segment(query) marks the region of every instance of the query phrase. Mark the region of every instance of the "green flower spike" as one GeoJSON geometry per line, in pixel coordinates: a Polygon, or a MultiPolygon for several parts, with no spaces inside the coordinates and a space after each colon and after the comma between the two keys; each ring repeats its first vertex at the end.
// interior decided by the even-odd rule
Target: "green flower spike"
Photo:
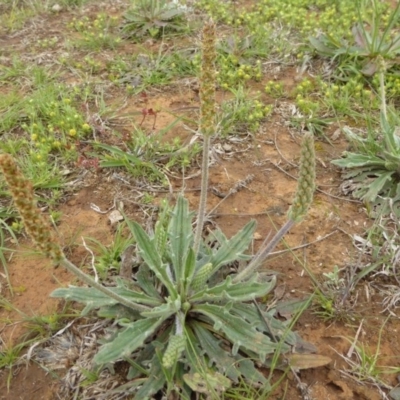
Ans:
{"type": "Polygon", "coordinates": [[[305,216],[312,202],[315,189],[315,155],[313,135],[310,133],[306,133],[303,139],[301,149],[300,168],[298,180],[298,185],[293,204],[289,210],[288,215],[289,220],[299,223],[305,216]]]}

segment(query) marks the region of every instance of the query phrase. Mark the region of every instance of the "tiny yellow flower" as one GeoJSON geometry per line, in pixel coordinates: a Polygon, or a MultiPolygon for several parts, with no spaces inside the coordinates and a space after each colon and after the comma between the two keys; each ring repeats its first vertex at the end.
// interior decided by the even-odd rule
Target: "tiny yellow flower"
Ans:
{"type": "Polygon", "coordinates": [[[73,137],[76,136],[77,132],[75,129],[70,129],[69,131],[69,135],[73,137]]]}
{"type": "Polygon", "coordinates": [[[82,125],[82,129],[86,131],[90,130],[91,128],[89,124],[85,123],[82,125]]]}
{"type": "Polygon", "coordinates": [[[31,136],[31,140],[34,141],[36,141],[38,139],[38,135],[36,134],[32,134],[31,136]]]}

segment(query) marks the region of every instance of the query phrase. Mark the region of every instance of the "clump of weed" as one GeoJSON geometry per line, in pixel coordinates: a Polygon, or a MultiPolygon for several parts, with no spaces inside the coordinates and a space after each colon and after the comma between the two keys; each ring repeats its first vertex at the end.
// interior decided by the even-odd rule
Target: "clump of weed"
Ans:
{"type": "Polygon", "coordinates": [[[80,36],[76,42],[74,41],[71,43],[76,44],[80,47],[93,50],[108,49],[115,49],[122,40],[112,32],[113,28],[117,26],[118,18],[113,16],[108,16],[105,14],[99,14],[92,20],[86,16],[79,19],[74,18],[68,25],[69,28],[79,33],[80,36]]]}
{"type": "Polygon", "coordinates": [[[220,111],[218,112],[217,119],[221,135],[226,136],[233,134],[255,133],[259,128],[261,124],[261,121],[265,120],[272,112],[273,106],[269,104],[265,104],[259,100],[260,96],[256,94],[252,95],[249,91],[245,90],[243,86],[240,86],[236,89],[232,89],[229,91],[233,94],[233,98],[222,102],[220,111]]]}
{"type": "Polygon", "coordinates": [[[21,125],[22,129],[28,134],[31,142],[31,150],[30,154],[38,164],[43,163],[48,163],[50,155],[61,151],[67,159],[75,158],[75,142],[87,136],[91,131],[91,127],[85,120],[80,110],[76,107],[73,93],[67,94],[62,87],[47,88],[37,91],[27,102],[26,105],[27,121],[21,125]],[[63,92],[61,99],[57,96],[63,92]],[[50,98],[46,94],[54,94],[50,98]]]}
{"type": "Polygon", "coordinates": [[[187,30],[186,13],[188,8],[177,1],[163,0],[140,0],[132,3],[131,7],[124,15],[125,20],[122,29],[122,33],[128,37],[139,37],[147,35],[156,38],[167,32],[181,32],[187,30]]]}

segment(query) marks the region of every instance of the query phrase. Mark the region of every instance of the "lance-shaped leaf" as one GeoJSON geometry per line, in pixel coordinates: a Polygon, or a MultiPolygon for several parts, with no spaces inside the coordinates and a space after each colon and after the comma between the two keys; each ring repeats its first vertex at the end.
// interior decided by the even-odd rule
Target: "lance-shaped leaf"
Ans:
{"type": "Polygon", "coordinates": [[[385,162],[382,158],[376,156],[347,152],[344,158],[331,161],[331,163],[340,167],[345,168],[363,167],[370,166],[379,167],[384,168],[385,162]]]}
{"type": "Polygon", "coordinates": [[[156,279],[154,275],[146,264],[142,264],[139,269],[139,270],[136,274],[136,279],[138,284],[143,291],[148,295],[153,298],[158,299],[161,303],[163,300],[160,295],[156,287],[156,279]]]}
{"type": "Polygon", "coordinates": [[[193,249],[191,248],[190,248],[187,255],[184,266],[183,277],[184,275],[184,287],[183,291],[186,295],[188,291],[188,289],[193,279],[195,273],[196,263],[196,255],[193,249]]]}
{"type": "Polygon", "coordinates": [[[369,184],[368,190],[364,196],[363,195],[362,200],[370,202],[373,202],[379,194],[384,188],[387,183],[393,184],[392,183],[392,177],[395,173],[395,171],[389,171],[387,172],[383,172],[369,184]]]}
{"type": "Polygon", "coordinates": [[[296,335],[288,327],[288,322],[283,322],[273,317],[277,310],[262,311],[262,318],[254,304],[237,303],[232,306],[230,313],[246,321],[252,326],[261,331],[267,332],[269,336],[282,340],[282,339],[288,344],[292,346],[296,345],[297,341],[296,335]]]}
{"type": "Polygon", "coordinates": [[[156,246],[139,224],[133,222],[129,225],[135,236],[138,246],[140,250],[140,254],[143,259],[156,276],[164,285],[167,289],[171,296],[176,298],[177,292],[174,284],[170,276],[168,275],[166,267],[162,262],[161,258],[157,251],[156,246]]]}
{"type": "Polygon", "coordinates": [[[140,312],[131,309],[121,304],[116,304],[110,305],[103,306],[98,310],[97,314],[99,317],[111,319],[116,320],[126,320],[133,321],[141,318],[140,312]]]}
{"type": "Polygon", "coordinates": [[[192,309],[193,312],[198,312],[208,317],[214,324],[214,330],[222,331],[233,345],[232,354],[236,355],[240,347],[245,348],[259,355],[261,361],[264,362],[267,354],[271,354],[278,348],[285,353],[290,348],[285,344],[272,342],[269,337],[256,329],[246,321],[231,314],[228,310],[227,305],[221,306],[205,304],[195,304],[192,309]]]}
{"type": "Polygon", "coordinates": [[[233,356],[220,346],[220,341],[207,329],[200,323],[196,322],[192,326],[201,347],[207,355],[208,358],[213,362],[220,372],[229,377],[232,381],[237,382],[242,375],[250,384],[262,384],[265,390],[269,385],[268,381],[259,370],[254,366],[254,362],[250,359],[244,359],[241,355],[233,356]]]}
{"type": "MultiPolygon", "coordinates": [[[[254,362],[251,359],[240,357],[237,368],[245,379],[253,385],[262,385],[264,391],[267,391],[271,389],[271,386],[269,382],[259,370],[254,366],[254,362]]],[[[239,358],[239,356],[236,357],[239,358]]]]}
{"type": "Polygon", "coordinates": [[[199,372],[183,374],[183,378],[186,384],[194,391],[198,393],[202,393],[206,394],[208,398],[217,392],[223,392],[230,388],[231,384],[231,381],[220,373],[210,370],[209,371],[200,373],[199,372]]]}
{"type": "Polygon", "coordinates": [[[220,284],[213,287],[197,293],[189,299],[193,302],[204,302],[209,301],[214,302],[226,300],[227,301],[231,300],[236,302],[249,301],[267,295],[273,288],[276,282],[276,278],[272,277],[270,282],[266,282],[260,283],[256,281],[257,277],[257,273],[248,281],[233,284],[230,275],[220,284]]]}
{"type": "Polygon", "coordinates": [[[161,325],[165,318],[147,318],[136,321],[130,323],[119,333],[116,336],[110,343],[103,345],[95,356],[93,360],[98,365],[116,361],[121,358],[129,357],[133,351],[142,346],[145,340],[161,325]]]}
{"type": "Polygon", "coordinates": [[[151,366],[148,377],[144,380],[143,384],[133,397],[136,400],[147,400],[153,397],[150,397],[155,394],[164,387],[166,380],[166,375],[163,373],[159,354],[154,354],[150,364],[151,366]]]}
{"type": "Polygon", "coordinates": [[[238,259],[243,252],[247,249],[253,237],[253,233],[256,225],[256,222],[253,220],[248,223],[235,235],[229,240],[223,243],[217,251],[211,258],[209,261],[213,264],[213,270],[212,274],[218,271],[221,266],[226,265],[238,259]]]}
{"type": "Polygon", "coordinates": [[[202,324],[198,322],[194,322],[192,326],[194,332],[196,336],[197,340],[201,347],[205,352],[210,360],[220,372],[224,374],[228,377],[236,383],[240,377],[240,373],[236,369],[236,359],[219,345],[220,341],[208,330],[202,326],[202,324]]]}
{"type": "Polygon", "coordinates": [[[305,369],[316,368],[324,366],[332,362],[332,359],[328,357],[323,355],[313,354],[290,354],[285,357],[289,365],[296,370],[301,370],[305,369]]]}
{"type": "Polygon", "coordinates": [[[188,207],[188,202],[184,197],[179,196],[178,200],[173,212],[168,228],[168,235],[170,243],[169,250],[169,255],[172,263],[172,267],[174,271],[175,279],[179,286],[184,279],[184,266],[190,245],[192,244],[193,236],[191,222],[191,218],[188,207]]]}
{"type": "MultiPolygon", "coordinates": [[[[73,301],[77,301],[87,305],[86,306],[83,312],[85,313],[92,309],[98,308],[103,306],[116,304],[119,302],[94,288],[88,287],[77,287],[71,286],[68,288],[60,288],[53,291],[50,296],[52,297],[63,298],[73,301]]],[[[143,293],[138,292],[122,287],[110,287],[107,289],[135,303],[148,305],[151,306],[156,306],[160,304],[160,301],[149,296],[143,293]]]]}
{"type": "Polygon", "coordinates": [[[180,310],[181,306],[181,300],[179,296],[174,300],[170,299],[172,298],[167,298],[167,302],[166,303],[152,309],[152,310],[141,313],[143,317],[151,318],[162,317],[166,319],[170,316],[177,313],[180,310]]]}

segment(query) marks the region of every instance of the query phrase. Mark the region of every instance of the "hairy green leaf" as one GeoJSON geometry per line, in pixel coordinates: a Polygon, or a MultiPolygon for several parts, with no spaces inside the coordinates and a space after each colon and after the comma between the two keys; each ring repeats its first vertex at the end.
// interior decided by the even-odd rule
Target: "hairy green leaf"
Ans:
{"type": "Polygon", "coordinates": [[[345,154],[345,158],[335,160],[331,161],[333,164],[343,168],[365,167],[369,167],[371,166],[384,168],[385,162],[382,158],[375,156],[348,152],[345,154]]]}
{"type": "Polygon", "coordinates": [[[249,281],[233,284],[230,275],[220,284],[197,293],[189,299],[193,302],[202,302],[211,301],[215,302],[226,301],[233,301],[238,302],[254,300],[256,298],[262,297],[268,294],[272,290],[276,283],[276,278],[272,277],[270,282],[266,282],[260,283],[256,282],[257,274],[249,281]]]}
{"type": "Polygon", "coordinates": [[[143,259],[149,267],[155,274],[158,279],[162,282],[169,292],[171,296],[176,298],[177,294],[177,289],[173,281],[173,277],[168,274],[167,270],[167,266],[163,264],[160,256],[157,250],[155,245],[140,225],[135,222],[131,222],[131,228],[135,236],[138,245],[140,250],[140,254],[143,259]]]}
{"type": "Polygon", "coordinates": [[[122,330],[118,334],[111,342],[104,345],[100,348],[99,352],[95,355],[94,360],[95,364],[104,364],[115,361],[121,358],[129,357],[133,351],[142,346],[144,342],[161,324],[166,318],[147,318],[136,321],[130,323],[122,330]]]}
{"type": "Polygon", "coordinates": [[[240,347],[245,348],[259,355],[260,360],[264,362],[267,354],[271,354],[280,347],[280,351],[288,351],[289,347],[285,344],[273,343],[269,337],[256,329],[246,321],[233,315],[228,311],[226,306],[221,306],[206,304],[193,305],[193,310],[206,316],[212,320],[214,324],[214,330],[222,331],[233,344],[232,354],[236,355],[240,347]]]}
{"type": "Polygon", "coordinates": [[[253,238],[253,233],[257,223],[253,220],[248,223],[235,235],[229,240],[223,243],[222,244],[214,255],[212,255],[210,261],[213,265],[213,274],[219,270],[221,266],[226,265],[238,259],[238,258],[248,247],[250,243],[253,238]]]}
{"type": "Polygon", "coordinates": [[[158,317],[162,317],[166,319],[172,315],[177,313],[180,310],[181,306],[181,301],[179,296],[177,299],[173,300],[170,298],[168,298],[166,303],[152,309],[153,310],[143,312],[140,314],[144,317],[153,318],[158,317]]]}
{"type": "Polygon", "coordinates": [[[180,196],[179,197],[168,227],[168,235],[170,243],[169,250],[169,255],[171,260],[176,282],[177,282],[178,286],[185,280],[184,272],[184,266],[189,249],[190,246],[193,239],[193,235],[191,223],[191,219],[188,206],[188,202],[184,197],[180,196]]]}
{"type": "MultiPolygon", "coordinates": [[[[86,304],[85,311],[86,312],[92,309],[98,308],[103,306],[117,304],[117,301],[111,298],[110,297],[94,288],[88,287],[77,287],[71,286],[68,288],[60,288],[53,291],[50,296],[52,297],[63,298],[73,301],[77,301],[86,304]]],[[[160,301],[149,296],[143,293],[138,292],[119,286],[121,287],[109,287],[109,290],[133,302],[151,306],[156,306],[160,304],[160,301]]]]}

